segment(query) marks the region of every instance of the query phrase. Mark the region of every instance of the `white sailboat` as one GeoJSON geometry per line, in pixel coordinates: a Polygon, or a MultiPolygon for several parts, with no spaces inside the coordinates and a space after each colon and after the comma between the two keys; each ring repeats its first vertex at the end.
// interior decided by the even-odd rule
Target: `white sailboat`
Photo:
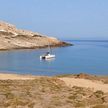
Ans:
{"type": "Polygon", "coordinates": [[[40,56],[40,59],[50,59],[55,58],[55,55],[53,54],[51,54],[51,49],[49,45],[49,51],[45,53],[47,54],[45,54],[40,56]]]}

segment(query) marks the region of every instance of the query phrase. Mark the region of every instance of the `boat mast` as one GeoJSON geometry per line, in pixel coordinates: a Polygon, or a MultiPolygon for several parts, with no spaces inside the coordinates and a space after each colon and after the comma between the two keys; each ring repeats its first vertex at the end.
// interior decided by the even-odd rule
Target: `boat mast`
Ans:
{"type": "Polygon", "coordinates": [[[51,46],[49,40],[48,43],[48,50],[51,54],[51,46]]]}

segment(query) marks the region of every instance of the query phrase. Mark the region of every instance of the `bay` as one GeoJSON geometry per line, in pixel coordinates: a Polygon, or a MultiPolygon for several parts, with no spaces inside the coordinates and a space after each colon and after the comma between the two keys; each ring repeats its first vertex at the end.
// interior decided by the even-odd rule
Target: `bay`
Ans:
{"type": "Polygon", "coordinates": [[[5,73],[13,73],[24,74],[43,75],[47,75],[49,76],[63,74],[68,74],[85,73],[99,75],[108,75],[108,41],[88,40],[69,40],[67,41],[74,44],[74,46],[64,47],[58,48],[54,48],[52,49],[52,53],[56,55],[56,57],[55,59],[47,60],[40,60],[39,56],[45,53],[48,49],[30,50],[26,49],[27,50],[19,50],[5,51],[1,51],[0,54],[0,72],[5,73]]]}

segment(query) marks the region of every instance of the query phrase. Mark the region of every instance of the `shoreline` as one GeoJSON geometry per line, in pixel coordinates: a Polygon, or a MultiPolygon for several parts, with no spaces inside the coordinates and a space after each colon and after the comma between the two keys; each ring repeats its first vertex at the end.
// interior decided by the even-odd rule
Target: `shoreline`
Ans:
{"type": "MultiPolygon", "coordinates": [[[[29,50],[35,49],[36,50],[48,48],[48,45],[44,45],[46,46],[39,46],[25,47],[20,47],[16,48],[18,47],[14,48],[10,48],[4,49],[0,49],[0,51],[7,51],[18,50],[22,50],[31,49],[29,50]]],[[[51,45],[52,48],[65,47],[74,46],[74,44],[66,42],[60,42],[60,43],[55,45],[51,45]]]]}
{"type": "Polygon", "coordinates": [[[60,75],[62,76],[58,75],[60,76],[47,76],[41,75],[43,76],[39,75],[25,74],[12,74],[8,72],[9,73],[2,73],[4,72],[0,73],[0,80],[14,80],[12,81],[19,80],[35,80],[37,78],[56,78],[64,82],[67,86],[71,87],[75,86],[88,88],[92,88],[96,91],[97,90],[103,90],[104,92],[108,92],[108,75],[106,76],[91,75],[82,73],[78,74],[66,75],[67,76],[62,75],[64,76],[60,75]],[[97,88],[96,86],[97,84],[97,88]]]}
{"type": "Polygon", "coordinates": [[[38,77],[36,76],[45,77],[55,77],[60,78],[64,77],[65,79],[65,77],[74,78],[86,78],[84,79],[91,77],[102,77],[107,78],[108,76],[108,75],[100,75],[94,74],[84,73],[80,73],[74,74],[76,73],[70,74],[64,74],[50,75],[52,76],[48,75],[40,75],[36,74],[38,75],[27,73],[20,73],[14,72],[13,74],[13,71],[0,71],[0,75],[10,75],[23,76],[27,76],[38,77]]]}

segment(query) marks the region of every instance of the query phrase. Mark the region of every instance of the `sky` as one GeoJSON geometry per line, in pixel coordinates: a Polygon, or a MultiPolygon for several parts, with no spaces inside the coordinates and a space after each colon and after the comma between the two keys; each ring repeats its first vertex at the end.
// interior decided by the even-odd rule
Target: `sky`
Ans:
{"type": "Polygon", "coordinates": [[[5,21],[6,21],[15,25],[19,28],[24,29],[30,30],[36,32],[50,36],[53,36],[61,39],[104,39],[102,40],[108,39],[108,0],[0,0],[0,20],[5,21]]]}

